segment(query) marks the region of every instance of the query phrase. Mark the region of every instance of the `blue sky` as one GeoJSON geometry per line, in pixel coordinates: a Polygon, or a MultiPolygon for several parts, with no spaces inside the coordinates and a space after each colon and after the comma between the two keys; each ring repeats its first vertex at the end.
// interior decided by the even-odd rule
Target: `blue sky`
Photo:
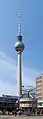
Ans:
{"type": "Polygon", "coordinates": [[[18,13],[20,7],[21,21],[21,30],[23,38],[23,41],[25,45],[25,49],[22,56],[22,73],[23,81],[24,85],[34,85],[35,87],[35,78],[37,74],[43,73],[43,0],[0,0],[0,95],[4,93],[5,95],[6,93],[9,94],[16,95],[17,93],[17,54],[14,48],[14,44],[15,44],[17,39],[18,23],[18,13]]]}

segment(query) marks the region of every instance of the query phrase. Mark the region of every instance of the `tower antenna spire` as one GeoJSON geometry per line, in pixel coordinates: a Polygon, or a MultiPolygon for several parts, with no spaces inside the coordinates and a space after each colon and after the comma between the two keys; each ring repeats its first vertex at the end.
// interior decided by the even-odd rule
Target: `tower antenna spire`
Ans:
{"type": "Polygon", "coordinates": [[[21,36],[21,28],[20,17],[20,10],[19,8],[18,20],[18,36],[21,36]]]}

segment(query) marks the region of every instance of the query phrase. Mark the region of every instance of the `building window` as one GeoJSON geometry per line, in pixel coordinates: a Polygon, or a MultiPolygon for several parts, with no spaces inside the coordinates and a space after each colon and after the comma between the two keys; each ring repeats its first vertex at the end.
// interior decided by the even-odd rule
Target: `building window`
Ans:
{"type": "Polygon", "coordinates": [[[42,102],[39,102],[38,105],[42,106],[42,102]]]}

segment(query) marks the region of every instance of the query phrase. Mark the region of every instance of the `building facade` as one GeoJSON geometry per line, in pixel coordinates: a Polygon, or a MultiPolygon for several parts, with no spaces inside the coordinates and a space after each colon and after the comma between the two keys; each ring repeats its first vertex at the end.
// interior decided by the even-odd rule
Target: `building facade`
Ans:
{"type": "Polygon", "coordinates": [[[17,96],[6,95],[2,95],[0,98],[0,110],[4,111],[4,110],[8,111],[12,111],[16,109],[16,105],[15,104],[19,97],[17,96]]]}
{"type": "Polygon", "coordinates": [[[43,74],[36,77],[36,96],[37,100],[43,100],[43,74]]]}

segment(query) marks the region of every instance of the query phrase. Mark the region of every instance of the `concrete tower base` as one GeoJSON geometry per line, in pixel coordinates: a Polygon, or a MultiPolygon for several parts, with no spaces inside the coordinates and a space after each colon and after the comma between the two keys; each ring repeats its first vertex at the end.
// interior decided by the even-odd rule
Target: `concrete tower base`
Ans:
{"type": "Polygon", "coordinates": [[[22,74],[21,69],[21,52],[19,52],[18,55],[18,73],[17,77],[18,75],[17,80],[18,84],[17,82],[18,85],[17,88],[18,96],[21,96],[22,94],[22,76],[21,72],[22,74]]]}

